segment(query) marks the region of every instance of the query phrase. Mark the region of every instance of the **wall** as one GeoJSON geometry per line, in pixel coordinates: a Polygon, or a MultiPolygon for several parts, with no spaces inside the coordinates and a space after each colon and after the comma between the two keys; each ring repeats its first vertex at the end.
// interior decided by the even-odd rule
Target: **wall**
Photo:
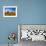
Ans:
{"type": "MultiPolygon", "coordinates": [[[[8,42],[7,35],[8,37],[9,32],[16,32],[17,35],[18,30],[17,29],[17,25],[20,24],[46,24],[46,0],[6,0],[8,1],[4,0],[6,1],[0,0],[0,44],[7,44],[8,42]],[[18,17],[16,18],[5,18],[1,17],[3,16],[2,12],[3,14],[3,6],[6,5],[4,6],[9,5],[7,6],[12,5],[17,5],[18,9],[17,11],[19,11],[17,13],[18,17]]],[[[17,44],[17,39],[16,42],[17,44]]]]}

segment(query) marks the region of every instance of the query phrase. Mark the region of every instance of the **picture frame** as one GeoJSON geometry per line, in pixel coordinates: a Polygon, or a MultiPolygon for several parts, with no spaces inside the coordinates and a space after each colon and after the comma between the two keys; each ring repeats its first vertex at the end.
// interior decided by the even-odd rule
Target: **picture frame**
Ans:
{"type": "Polygon", "coordinates": [[[3,6],[3,17],[17,17],[17,6],[3,6]]]}

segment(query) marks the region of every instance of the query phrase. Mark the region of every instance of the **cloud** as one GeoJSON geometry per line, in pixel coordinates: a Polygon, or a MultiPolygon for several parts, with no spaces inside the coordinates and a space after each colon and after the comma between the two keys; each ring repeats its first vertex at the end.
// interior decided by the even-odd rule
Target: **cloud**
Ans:
{"type": "Polygon", "coordinates": [[[10,12],[15,12],[15,8],[7,8],[6,7],[5,12],[9,11],[10,12]]]}

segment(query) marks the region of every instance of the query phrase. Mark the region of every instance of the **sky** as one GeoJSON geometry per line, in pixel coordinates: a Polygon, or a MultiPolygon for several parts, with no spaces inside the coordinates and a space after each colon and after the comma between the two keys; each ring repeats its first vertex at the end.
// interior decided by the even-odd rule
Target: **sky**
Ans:
{"type": "Polygon", "coordinates": [[[15,12],[16,8],[5,8],[6,13],[7,11],[11,12],[15,12]]]}

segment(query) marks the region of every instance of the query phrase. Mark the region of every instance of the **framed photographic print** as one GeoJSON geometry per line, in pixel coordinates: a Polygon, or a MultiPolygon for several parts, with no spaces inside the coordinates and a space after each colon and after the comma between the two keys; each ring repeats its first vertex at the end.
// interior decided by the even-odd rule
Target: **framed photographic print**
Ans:
{"type": "Polygon", "coordinates": [[[3,6],[3,17],[17,17],[17,6],[3,6]]]}

